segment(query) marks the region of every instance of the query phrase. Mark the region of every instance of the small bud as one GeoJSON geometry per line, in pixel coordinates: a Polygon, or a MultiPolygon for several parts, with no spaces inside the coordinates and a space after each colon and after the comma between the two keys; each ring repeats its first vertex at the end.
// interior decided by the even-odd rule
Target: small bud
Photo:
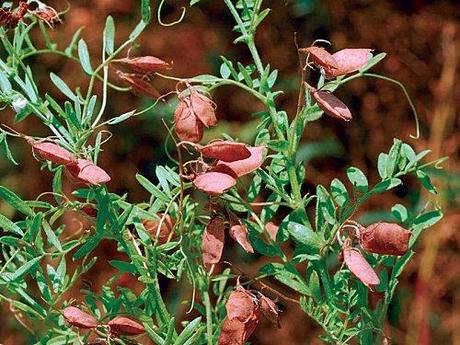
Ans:
{"type": "Polygon", "coordinates": [[[380,280],[376,273],[370,265],[365,259],[359,251],[347,245],[344,245],[343,252],[344,259],[345,263],[348,268],[364,285],[368,287],[372,287],[380,284],[380,280]]]}
{"type": "Polygon", "coordinates": [[[245,144],[241,143],[234,142],[228,141],[215,141],[205,146],[200,149],[202,155],[207,158],[216,159],[220,160],[224,162],[231,162],[248,158],[251,156],[251,152],[250,152],[245,144]]]}
{"type": "Polygon", "coordinates": [[[63,312],[63,315],[67,322],[73,326],[83,329],[87,329],[96,328],[98,324],[97,320],[92,316],[88,314],[73,306],[66,307],[63,312]]]}
{"type": "Polygon", "coordinates": [[[110,331],[115,334],[125,335],[130,336],[135,335],[139,335],[145,333],[145,329],[143,325],[137,322],[126,317],[119,316],[109,321],[107,325],[110,327],[110,331]]]}
{"type": "Polygon", "coordinates": [[[387,255],[396,255],[400,256],[405,254],[409,248],[409,241],[411,234],[411,232],[394,223],[388,223],[382,222],[370,225],[365,230],[360,233],[360,243],[363,248],[364,249],[372,253],[387,255]]]}
{"type": "Polygon", "coordinates": [[[222,255],[224,246],[225,234],[225,224],[223,219],[219,217],[213,217],[209,222],[206,227],[204,232],[201,245],[203,261],[204,266],[208,268],[213,264],[216,264],[220,262],[222,255]]]}
{"type": "Polygon", "coordinates": [[[237,184],[235,178],[225,173],[211,171],[211,172],[204,173],[197,176],[193,181],[193,183],[197,189],[198,189],[209,195],[217,195],[221,194],[225,192],[237,184]]]}
{"type": "Polygon", "coordinates": [[[217,161],[217,167],[221,164],[227,166],[235,172],[238,177],[248,174],[258,169],[263,164],[265,151],[265,146],[257,146],[255,147],[246,147],[250,151],[250,155],[248,158],[231,162],[217,161]]]}
{"type": "Polygon", "coordinates": [[[95,165],[92,161],[84,159],[78,159],[76,164],[67,165],[67,171],[75,178],[81,182],[90,185],[98,185],[109,182],[111,179],[109,175],[101,168],[95,165]]]}
{"type": "Polygon", "coordinates": [[[349,121],[352,119],[352,115],[348,107],[339,99],[330,92],[326,91],[319,91],[313,89],[311,93],[320,108],[327,114],[331,116],[345,121],[349,121]]]}

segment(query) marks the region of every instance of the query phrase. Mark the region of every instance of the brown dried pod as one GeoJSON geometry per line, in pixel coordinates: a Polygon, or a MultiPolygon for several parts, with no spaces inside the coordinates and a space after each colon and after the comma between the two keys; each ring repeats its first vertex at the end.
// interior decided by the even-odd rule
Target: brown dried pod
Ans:
{"type": "Polygon", "coordinates": [[[130,58],[130,57],[112,60],[111,63],[115,65],[126,69],[128,72],[142,74],[142,75],[169,70],[173,67],[168,63],[156,57],[152,56],[143,56],[141,57],[130,58]]]}
{"type": "Polygon", "coordinates": [[[217,195],[221,194],[225,192],[237,184],[235,178],[225,173],[211,171],[198,175],[193,181],[193,183],[197,189],[198,189],[209,195],[217,195]]]}
{"type": "Polygon", "coordinates": [[[251,156],[251,152],[250,152],[245,144],[236,142],[228,141],[215,141],[200,148],[201,153],[204,157],[208,158],[220,160],[224,162],[231,162],[248,158],[251,156]]]}
{"type": "Polygon", "coordinates": [[[239,286],[236,291],[232,292],[226,304],[227,316],[224,321],[218,343],[218,345],[244,345],[255,329],[259,321],[260,313],[258,304],[257,304],[254,296],[239,286]]]}
{"type": "Polygon", "coordinates": [[[380,280],[376,273],[360,252],[349,245],[345,244],[343,250],[344,261],[349,270],[367,287],[372,287],[380,284],[380,280]]]}
{"type": "Polygon", "coordinates": [[[238,219],[232,219],[230,227],[229,233],[232,238],[239,243],[242,248],[248,253],[254,253],[254,250],[248,238],[248,230],[246,226],[238,219]]]}
{"type": "Polygon", "coordinates": [[[339,99],[330,92],[312,89],[311,93],[320,108],[327,114],[331,116],[345,121],[349,121],[352,119],[352,115],[348,107],[339,99]]]}
{"type": "Polygon", "coordinates": [[[118,316],[108,322],[107,324],[110,328],[110,331],[115,334],[126,335],[128,336],[133,335],[139,335],[144,333],[145,329],[143,325],[138,322],[133,320],[126,317],[118,316]]]}
{"type": "Polygon", "coordinates": [[[68,172],[75,178],[81,182],[90,185],[98,185],[109,182],[111,179],[109,175],[101,168],[94,164],[92,161],[84,159],[78,159],[76,164],[71,164],[66,166],[68,172]]]}
{"type": "Polygon", "coordinates": [[[136,76],[118,71],[117,72],[118,76],[124,84],[132,88],[132,91],[136,94],[150,98],[157,99],[161,97],[161,94],[148,82],[136,76]]]}
{"type": "Polygon", "coordinates": [[[46,141],[37,141],[29,137],[26,137],[27,142],[31,145],[33,150],[37,155],[43,159],[50,161],[56,164],[63,165],[76,164],[77,161],[75,156],[67,150],[54,143],[46,141]]]}
{"type": "Polygon", "coordinates": [[[368,64],[372,50],[373,49],[343,49],[337,52],[332,55],[338,63],[338,68],[325,68],[326,77],[331,78],[352,73],[357,71],[364,67],[368,64]]]}
{"type": "Polygon", "coordinates": [[[194,89],[191,89],[190,97],[189,95],[188,99],[190,100],[190,105],[193,111],[193,112],[204,125],[204,126],[209,127],[215,126],[217,123],[217,119],[215,114],[215,110],[214,103],[207,97],[201,93],[194,89]]]}
{"type": "Polygon", "coordinates": [[[263,163],[264,159],[264,155],[266,147],[264,146],[257,146],[255,147],[247,147],[251,154],[248,158],[231,162],[217,161],[217,167],[221,164],[226,166],[230,168],[235,172],[238,177],[248,174],[258,169],[263,163]]]}
{"type": "Polygon", "coordinates": [[[205,267],[209,268],[210,265],[219,263],[222,256],[224,246],[225,234],[225,225],[224,220],[220,217],[215,216],[211,219],[207,225],[204,232],[201,245],[203,261],[205,267]]]}
{"type": "MultiPolygon", "coordinates": [[[[160,245],[166,243],[175,225],[175,219],[169,215],[166,215],[163,220],[162,225],[158,231],[158,228],[160,224],[160,220],[143,220],[142,223],[149,234],[154,238],[158,235],[158,242],[160,245]]],[[[163,218],[163,214],[158,214],[159,218],[163,218]]]]}
{"type": "Polygon", "coordinates": [[[308,58],[312,60],[314,64],[318,67],[328,69],[338,69],[338,64],[335,58],[328,52],[322,47],[310,46],[311,47],[303,48],[299,49],[300,51],[308,54],[308,58]]]}
{"type": "Polygon", "coordinates": [[[397,224],[381,222],[370,225],[365,230],[360,232],[360,243],[362,248],[372,253],[387,255],[396,255],[400,256],[406,254],[409,248],[409,240],[411,236],[411,232],[397,224]]]}
{"type": "Polygon", "coordinates": [[[56,22],[61,22],[61,20],[57,11],[52,7],[45,4],[40,1],[34,0],[34,3],[38,3],[38,7],[33,11],[32,12],[35,16],[52,28],[56,22]]]}
{"type": "Polygon", "coordinates": [[[279,310],[275,302],[269,298],[261,294],[261,296],[259,300],[260,309],[265,318],[267,318],[271,323],[275,324],[279,328],[281,327],[279,317],[279,310]]]}
{"type": "Polygon", "coordinates": [[[73,306],[69,306],[63,310],[63,315],[67,322],[73,326],[83,329],[87,329],[96,328],[98,325],[98,321],[94,317],[89,314],[82,311],[78,308],[73,306]]]}
{"type": "Polygon", "coordinates": [[[174,127],[176,134],[181,141],[199,142],[203,136],[204,124],[198,119],[192,110],[190,106],[190,101],[186,99],[181,101],[175,111],[174,116],[174,127]]]}
{"type": "Polygon", "coordinates": [[[2,26],[8,29],[12,29],[16,27],[21,19],[22,19],[27,12],[27,11],[29,7],[28,3],[27,3],[23,1],[19,1],[19,6],[15,12],[13,12],[3,8],[0,8],[0,26],[2,26]]]}

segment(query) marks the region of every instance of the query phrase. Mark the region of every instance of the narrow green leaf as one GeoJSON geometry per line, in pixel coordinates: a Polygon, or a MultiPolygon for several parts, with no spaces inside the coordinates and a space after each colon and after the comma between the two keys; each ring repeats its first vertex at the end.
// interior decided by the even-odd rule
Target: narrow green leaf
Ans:
{"type": "Polygon", "coordinates": [[[88,75],[92,75],[93,71],[92,67],[91,66],[90,58],[88,48],[86,42],[82,39],[80,39],[78,43],[78,53],[80,61],[81,64],[83,69],[88,75]]]}
{"type": "Polygon", "coordinates": [[[0,198],[1,198],[15,209],[27,216],[32,216],[34,215],[34,211],[17,195],[13,192],[6,188],[7,187],[0,186],[0,198]]]}
{"type": "Polygon", "coordinates": [[[13,273],[10,278],[13,281],[18,279],[21,278],[28,273],[31,273],[33,268],[42,258],[41,256],[33,259],[32,259],[24,264],[15,271],[13,273]]]}
{"type": "Polygon", "coordinates": [[[24,233],[21,228],[20,228],[14,223],[3,215],[1,213],[0,215],[0,228],[2,228],[6,231],[11,232],[18,235],[22,236],[25,234],[24,233]]]}
{"type": "Polygon", "coordinates": [[[106,20],[106,22],[104,32],[104,37],[105,51],[107,55],[111,55],[114,51],[115,28],[114,21],[112,17],[113,16],[108,16],[106,20]]]}
{"type": "Polygon", "coordinates": [[[70,99],[74,101],[77,97],[73,92],[61,78],[55,74],[54,73],[50,73],[50,76],[51,80],[56,87],[65,95],[70,99]]]}

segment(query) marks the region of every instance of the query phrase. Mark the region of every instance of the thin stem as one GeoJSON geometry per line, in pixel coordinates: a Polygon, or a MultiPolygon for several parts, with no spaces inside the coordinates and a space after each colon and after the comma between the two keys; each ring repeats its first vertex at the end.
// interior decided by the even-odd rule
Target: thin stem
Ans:
{"type": "Polygon", "coordinates": [[[212,311],[212,307],[208,291],[204,291],[203,294],[203,302],[205,306],[206,310],[206,318],[207,338],[207,344],[209,345],[213,345],[213,328],[212,311]]]}

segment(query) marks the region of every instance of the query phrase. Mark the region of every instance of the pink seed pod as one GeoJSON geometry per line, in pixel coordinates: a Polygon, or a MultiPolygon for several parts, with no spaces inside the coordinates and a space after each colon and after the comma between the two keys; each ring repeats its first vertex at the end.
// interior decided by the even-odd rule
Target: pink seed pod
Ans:
{"type": "Polygon", "coordinates": [[[176,134],[182,142],[183,141],[198,142],[202,139],[204,127],[201,121],[197,118],[192,109],[188,100],[182,100],[179,104],[175,111],[174,116],[174,127],[176,134]]]}
{"type": "MultiPolygon", "coordinates": [[[[175,225],[175,219],[169,215],[165,215],[163,222],[159,231],[158,238],[158,242],[160,245],[166,243],[175,225]]],[[[150,237],[155,238],[157,234],[159,225],[161,220],[143,220],[142,222],[147,232],[152,236],[150,237]]],[[[161,213],[157,215],[161,218],[164,216],[161,213]]]]}
{"type": "Polygon", "coordinates": [[[161,97],[161,94],[148,82],[140,78],[133,75],[117,71],[118,76],[124,84],[132,88],[133,93],[142,96],[150,98],[157,99],[161,97]]]}
{"type": "Polygon", "coordinates": [[[75,178],[81,182],[88,185],[98,185],[106,183],[111,180],[110,176],[101,168],[95,165],[92,161],[84,159],[78,159],[77,164],[71,165],[67,165],[67,171],[75,178]]]}
{"type": "Polygon", "coordinates": [[[265,230],[266,230],[270,237],[273,241],[276,241],[278,230],[279,232],[279,226],[270,221],[265,225],[265,230]]]}
{"type": "Polygon", "coordinates": [[[235,172],[238,177],[248,174],[258,169],[263,164],[265,151],[266,147],[264,146],[257,146],[255,147],[247,147],[251,154],[248,158],[231,162],[218,161],[216,165],[225,165],[230,168],[235,172]]]}
{"type": "Polygon", "coordinates": [[[236,185],[236,180],[231,176],[225,173],[211,171],[211,172],[204,173],[197,176],[193,181],[196,188],[209,195],[217,195],[221,194],[225,192],[231,188],[236,185]]]}
{"type": "Polygon", "coordinates": [[[207,158],[216,159],[220,160],[224,162],[231,162],[248,158],[251,156],[251,152],[250,152],[245,144],[241,143],[234,142],[228,141],[216,141],[204,146],[200,150],[202,155],[207,158]]]}
{"type": "Polygon", "coordinates": [[[136,321],[130,319],[126,317],[119,316],[109,321],[107,324],[110,328],[110,332],[117,334],[130,336],[143,334],[145,331],[143,325],[136,321]]]}
{"type": "Polygon", "coordinates": [[[238,286],[236,290],[231,293],[226,304],[227,316],[230,320],[237,319],[242,322],[247,322],[252,316],[255,310],[258,309],[255,296],[251,293],[243,288],[242,286],[238,286]]]}
{"type": "Polygon", "coordinates": [[[349,121],[352,119],[352,115],[348,107],[339,99],[331,93],[327,91],[312,90],[311,93],[318,105],[325,113],[331,116],[345,121],[349,121]]]}
{"type": "Polygon", "coordinates": [[[97,328],[98,324],[97,320],[92,316],[82,311],[78,308],[73,306],[69,306],[63,310],[63,315],[67,322],[73,326],[82,329],[86,329],[97,328]]]}
{"type": "Polygon", "coordinates": [[[364,285],[368,287],[372,287],[380,284],[380,280],[376,273],[370,265],[365,259],[359,251],[347,245],[345,245],[343,249],[344,262],[348,268],[364,285]]]}
{"type": "Polygon", "coordinates": [[[215,110],[214,103],[208,98],[199,92],[192,89],[189,97],[191,107],[193,112],[204,125],[204,126],[209,127],[215,126],[217,123],[217,119],[215,114],[215,110]]]}
{"type": "Polygon", "coordinates": [[[202,243],[201,245],[203,261],[204,266],[207,268],[212,265],[220,262],[222,255],[224,246],[225,234],[225,224],[223,219],[216,216],[211,219],[207,225],[203,234],[202,243]]]}
{"type": "Polygon", "coordinates": [[[281,327],[279,317],[279,310],[275,302],[269,298],[261,294],[261,298],[260,296],[259,301],[261,311],[265,318],[267,318],[271,323],[275,324],[279,328],[281,327]]]}
{"type": "Polygon", "coordinates": [[[254,250],[248,238],[248,230],[246,226],[239,220],[238,221],[232,222],[230,228],[229,233],[232,238],[239,243],[242,248],[248,253],[254,253],[254,250]]]}
{"type": "Polygon", "coordinates": [[[406,254],[409,248],[409,240],[411,236],[411,232],[405,229],[398,224],[381,222],[370,225],[365,230],[360,233],[360,243],[362,248],[372,253],[387,255],[395,255],[400,256],[406,254]]]}
{"type": "Polygon", "coordinates": [[[43,141],[36,141],[29,137],[26,137],[27,142],[31,145],[34,152],[41,158],[52,162],[56,164],[63,165],[76,164],[76,157],[72,153],[56,144],[51,142],[43,141]]]}
{"type": "Polygon", "coordinates": [[[164,61],[156,57],[152,56],[141,56],[143,57],[129,58],[115,59],[110,62],[116,66],[120,66],[133,73],[146,74],[164,71],[172,69],[171,64],[164,61]]]}
{"type": "Polygon", "coordinates": [[[298,49],[302,52],[307,53],[309,57],[317,67],[331,69],[338,69],[338,64],[334,56],[321,47],[311,46],[310,47],[298,49]]]}
{"type": "Polygon", "coordinates": [[[332,78],[352,73],[357,71],[364,67],[368,64],[372,50],[373,49],[343,49],[338,51],[332,55],[338,63],[338,68],[325,68],[326,78],[332,78]]]}

